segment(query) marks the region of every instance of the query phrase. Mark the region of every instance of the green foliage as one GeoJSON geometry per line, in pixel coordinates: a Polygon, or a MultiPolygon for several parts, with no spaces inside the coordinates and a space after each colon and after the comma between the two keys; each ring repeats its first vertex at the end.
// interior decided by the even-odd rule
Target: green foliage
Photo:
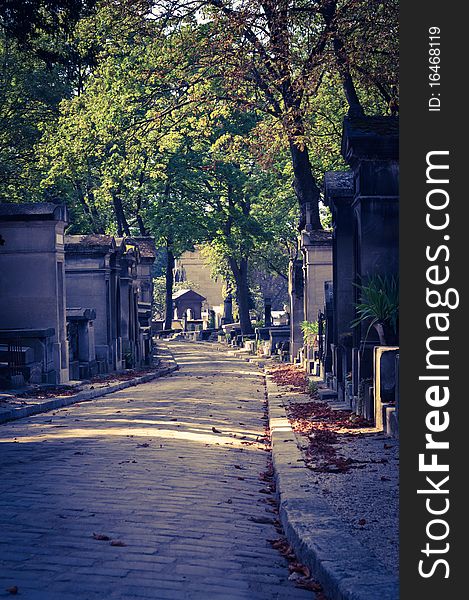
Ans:
{"type": "Polygon", "coordinates": [[[308,381],[307,390],[308,394],[312,397],[316,397],[318,392],[318,383],[310,379],[308,381]]]}
{"type": "MultiPolygon", "coordinates": [[[[344,63],[350,70],[362,107],[370,114],[386,112],[390,90],[397,78],[397,2],[368,2],[300,3],[297,8],[280,15],[281,3],[272,3],[267,13],[262,2],[174,2],[166,0],[42,0],[38,2],[8,2],[0,8],[1,55],[0,76],[0,201],[48,200],[66,201],[72,216],[71,233],[149,234],[175,257],[201,243],[215,274],[222,275],[237,295],[249,295],[250,307],[261,302],[260,273],[274,274],[286,280],[289,258],[296,253],[299,207],[292,183],[295,177],[291,148],[307,149],[314,178],[320,183],[326,171],[345,168],[340,152],[342,120],[349,108],[343,90],[344,63]],[[341,39],[347,59],[341,66],[334,48],[334,35],[341,39]],[[333,23],[327,23],[326,7],[336,10],[333,23]]],[[[330,228],[330,211],[321,207],[321,226],[330,228]]]]}
{"type": "Polygon", "coordinates": [[[333,230],[332,229],[332,215],[331,211],[329,207],[324,205],[320,205],[320,214],[321,224],[324,230],[329,231],[333,230]]]}
{"type": "Polygon", "coordinates": [[[39,198],[38,190],[41,174],[38,168],[36,146],[42,135],[42,123],[56,119],[59,104],[63,96],[69,94],[69,89],[63,79],[63,73],[59,67],[48,68],[32,51],[22,50],[14,39],[9,38],[0,27],[0,201],[29,201],[39,198]]]}
{"type": "Polygon", "coordinates": [[[391,276],[382,276],[378,274],[374,274],[368,278],[364,283],[356,285],[360,292],[360,302],[355,305],[357,317],[352,323],[352,327],[356,327],[364,323],[368,323],[367,337],[372,327],[377,324],[389,326],[395,334],[397,333],[399,312],[399,281],[397,277],[391,276]]]}
{"type": "Polygon", "coordinates": [[[316,342],[319,329],[317,320],[313,322],[307,321],[303,321],[301,324],[301,329],[303,336],[304,343],[309,346],[313,346],[316,342]]]}

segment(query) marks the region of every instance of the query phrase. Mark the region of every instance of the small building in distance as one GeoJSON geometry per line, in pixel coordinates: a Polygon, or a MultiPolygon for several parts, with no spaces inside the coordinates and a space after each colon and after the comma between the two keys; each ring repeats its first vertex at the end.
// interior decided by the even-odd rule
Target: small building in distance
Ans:
{"type": "Polygon", "coordinates": [[[173,295],[174,315],[174,320],[179,320],[185,318],[189,321],[202,321],[202,304],[206,299],[205,297],[191,289],[185,289],[177,292],[173,295]]]}

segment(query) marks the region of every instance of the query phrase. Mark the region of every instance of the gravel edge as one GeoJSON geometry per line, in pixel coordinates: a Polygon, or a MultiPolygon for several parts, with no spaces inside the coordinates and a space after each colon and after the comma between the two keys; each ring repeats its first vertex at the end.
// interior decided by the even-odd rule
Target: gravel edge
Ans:
{"type": "Polygon", "coordinates": [[[48,399],[41,403],[11,409],[0,412],[0,424],[61,408],[80,402],[87,401],[118,391],[134,386],[148,382],[167,375],[179,369],[179,365],[176,362],[173,355],[167,348],[163,348],[165,351],[165,362],[170,362],[169,366],[161,368],[154,372],[145,375],[97,389],[80,392],[74,396],[54,398],[48,399]]]}
{"type": "Polygon", "coordinates": [[[299,559],[310,568],[314,576],[323,586],[325,594],[332,600],[397,600],[399,596],[399,579],[387,574],[384,568],[360,543],[344,530],[343,525],[327,503],[319,494],[313,480],[310,470],[306,467],[287,417],[283,401],[279,398],[280,390],[265,369],[267,395],[269,411],[269,421],[272,443],[272,456],[280,510],[280,518],[288,540],[294,549],[299,559]]]}

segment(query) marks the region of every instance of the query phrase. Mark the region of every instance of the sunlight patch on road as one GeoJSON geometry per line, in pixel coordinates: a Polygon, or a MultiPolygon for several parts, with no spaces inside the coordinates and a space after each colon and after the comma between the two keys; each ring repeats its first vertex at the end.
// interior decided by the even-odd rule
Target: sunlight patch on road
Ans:
{"type": "Polygon", "coordinates": [[[93,428],[67,428],[63,430],[50,432],[34,435],[22,435],[20,434],[16,437],[12,437],[0,439],[0,443],[21,443],[42,442],[46,440],[53,440],[91,438],[118,437],[177,439],[211,445],[227,445],[248,450],[256,450],[258,445],[252,440],[241,440],[232,436],[220,434],[216,434],[206,430],[201,429],[202,434],[194,431],[183,431],[175,429],[162,429],[150,427],[145,428],[123,427],[93,428]]]}

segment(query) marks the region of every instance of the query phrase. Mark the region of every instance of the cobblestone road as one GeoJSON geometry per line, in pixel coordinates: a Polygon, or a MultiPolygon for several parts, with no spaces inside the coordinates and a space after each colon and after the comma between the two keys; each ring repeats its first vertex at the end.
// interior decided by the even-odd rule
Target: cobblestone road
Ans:
{"type": "Polygon", "coordinates": [[[255,441],[262,434],[263,388],[258,368],[239,360],[227,358],[206,344],[174,343],[172,348],[182,369],[175,375],[88,402],[0,426],[0,597],[10,597],[7,587],[18,586],[18,596],[26,600],[163,599],[233,599],[258,600],[315,598],[311,592],[295,588],[289,580],[286,562],[266,541],[278,536],[272,524],[261,522],[272,517],[259,475],[266,467],[267,455],[255,441]],[[93,539],[94,533],[126,545],[111,545],[110,541],[93,539]]]}

